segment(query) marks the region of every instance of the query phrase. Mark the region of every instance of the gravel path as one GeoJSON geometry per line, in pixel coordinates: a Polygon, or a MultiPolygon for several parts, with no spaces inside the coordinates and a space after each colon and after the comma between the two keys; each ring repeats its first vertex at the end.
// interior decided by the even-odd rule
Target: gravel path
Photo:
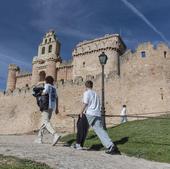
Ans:
{"type": "Polygon", "coordinates": [[[40,162],[44,162],[53,168],[58,169],[170,169],[170,164],[154,162],[148,161],[143,159],[139,159],[131,157],[128,157],[124,155],[110,155],[106,154],[102,151],[93,151],[77,150],[67,147],[63,147],[60,143],[53,148],[49,143],[50,140],[46,138],[45,140],[46,144],[41,144],[41,145],[33,143],[34,139],[35,139],[35,135],[31,135],[13,136],[0,135],[0,154],[16,156],[20,158],[25,158],[36,161],[40,162]]]}

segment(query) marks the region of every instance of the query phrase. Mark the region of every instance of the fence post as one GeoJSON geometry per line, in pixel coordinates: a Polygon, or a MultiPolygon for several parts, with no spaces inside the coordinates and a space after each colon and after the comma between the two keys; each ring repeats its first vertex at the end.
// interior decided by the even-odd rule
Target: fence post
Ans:
{"type": "Polygon", "coordinates": [[[73,127],[74,135],[75,133],[76,123],[75,125],[76,121],[75,117],[73,117],[73,124],[74,122],[73,127]]]}

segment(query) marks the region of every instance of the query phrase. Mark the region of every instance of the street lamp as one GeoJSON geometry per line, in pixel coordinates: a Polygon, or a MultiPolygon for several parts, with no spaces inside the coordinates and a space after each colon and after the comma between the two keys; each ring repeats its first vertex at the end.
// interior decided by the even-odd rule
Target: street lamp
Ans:
{"type": "Polygon", "coordinates": [[[106,54],[103,52],[101,52],[103,53],[99,55],[99,60],[102,67],[102,101],[101,110],[102,120],[103,128],[106,129],[105,114],[105,100],[104,93],[105,95],[104,90],[104,66],[106,63],[108,58],[106,54]]]}

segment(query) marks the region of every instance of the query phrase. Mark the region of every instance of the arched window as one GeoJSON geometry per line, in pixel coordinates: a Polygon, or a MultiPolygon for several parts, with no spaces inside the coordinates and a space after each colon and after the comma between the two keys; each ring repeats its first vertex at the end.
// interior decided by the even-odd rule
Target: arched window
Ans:
{"type": "Polygon", "coordinates": [[[44,48],[43,46],[42,51],[42,52],[40,53],[45,54],[45,46],[44,48]]]}
{"type": "Polygon", "coordinates": [[[45,39],[45,43],[47,43],[47,39],[45,39]]]}
{"type": "Polygon", "coordinates": [[[59,80],[61,81],[61,84],[64,84],[64,79],[59,80]]]}
{"type": "Polygon", "coordinates": [[[83,62],[83,67],[85,67],[85,62],[83,62]]]}
{"type": "Polygon", "coordinates": [[[50,45],[48,51],[49,53],[52,52],[52,45],[50,45]]]}
{"type": "Polygon", "coordinates": [[[166,50],[165,52],[164,50],[164,58],[166,58],[167,54],[166,50]]]}
{"type": "Polygon", "coordinates": [[[146,52],[144,51],[141,52],[141,57],[144,58],[146,57],[146,52]]]}
{"type": "Polygon", "coordinates": [[[45,79],[46,75],[44,71],[41,71],[39,74],[39,81],[45,81],[45,79]]]}
{"type": "Polygon", "coordinates": [[[49,42],[51,42],[51,38],[49,38],[49,42]]]}

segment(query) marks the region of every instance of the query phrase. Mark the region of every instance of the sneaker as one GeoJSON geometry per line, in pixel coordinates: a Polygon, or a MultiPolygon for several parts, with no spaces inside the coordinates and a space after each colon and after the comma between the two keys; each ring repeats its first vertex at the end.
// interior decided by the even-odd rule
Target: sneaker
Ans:
{"type": "Polygon", "coordinates": [[[55,133],[53,141],[52,146],[55,146],[58,142],[61,137],[62,136],[60,136],[56,134],[55,133]]]}
{"type": "Polygon", "coordinates": [[[105,152],[105,153],[113,155],[121,155],[120,151],[119,150],[116,145],[113,145],[109,147],[105,152]]]}
{"type": "Polygon", "coordinates": [[[78,150],[82,150],[83,148],[83,146],[82,148],[80,144],[75,144],[76,146],[77,151],[78,150]]]}
{"type": "Polygon", "coordinates": [[[82,150],[84,148],[80,146],[82,145],[75,143],[77,144],[72,145],[71,147],[78,150],[82,150]]]}
{"type": "Polygon", "coordinates": [[[42,144],[42,139],[40,138],[36,138],[38,139],[34,140],[34,143],[41,144],[42,144]]]}

